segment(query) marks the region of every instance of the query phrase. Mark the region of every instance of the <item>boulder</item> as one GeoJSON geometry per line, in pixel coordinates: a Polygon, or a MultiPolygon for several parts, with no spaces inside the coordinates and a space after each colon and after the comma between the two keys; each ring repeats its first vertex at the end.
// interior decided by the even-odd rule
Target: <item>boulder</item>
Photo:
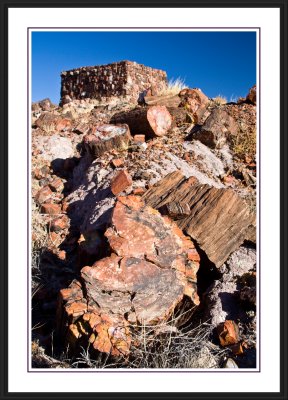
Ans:
{"type": "Polygon", "coordinates": [[[190,318],[193,311],[193,305],[199,305],[199,299],[197,293],[197,274],[200,258],[191,240],[182,233],[179,229],[169,218],[161,216],[159,212],[145,205],[139,196],[130,195],[126,197],[119,197],[113,211],[111,225],[105,233],[112,251],[111,255],[95,262],[92,266],[85,266],[81,271],[82,285],[74,281],[68,289],[63,289],[60,294],[58,312],[61,323],[59,329],[66,332],[68,343],[80,344],[81,340],[90,341],[97,350],[117,355],[129,352],[129,348],[132,340],[129,332],[130,326],[155,325],[167,320],[172,314],[176,307],[181,307],[181,301],[188,298],[191,303],[190,318]]]}

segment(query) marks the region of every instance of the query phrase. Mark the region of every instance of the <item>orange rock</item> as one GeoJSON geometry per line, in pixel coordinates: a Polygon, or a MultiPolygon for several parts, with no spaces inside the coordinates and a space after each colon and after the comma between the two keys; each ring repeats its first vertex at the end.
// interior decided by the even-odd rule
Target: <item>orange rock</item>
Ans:
{"type": "Polygon", "coordinates": [[[60,131],[69,130],[67,129],[71,128],[71,121],[69,119],[65,118],[61,119],[60,119],[56,122],[55,127],[56,131],[60,131]]]}
{"type": "Polygon", "coordinates": [[[138,188],[137,188],[133,190],[133,194],[136,195],[140,196],[144,194],[146,190],[145,188],[140,187],[138,188]]]}
{"type": "Polygon", "coordinates": [[[231,320],[227,320],[223,323],[219,324],[218,328],[217,326],[217,330],[219,337],[220,343],[222,346],[226,346],[238,343],[239,339],[239,329],[237,325],[234,321],[231,320]]]}
{"type": "Polygon", "coordinates": [[[62,213],[61,212],[61,206],[57,204],[47,203],[43,203],[41,207],[41,213],[46,214],[54,215],[62,213]]]}
{"type": "Polygon", "coordinates": [[[68,228],[68,217],[65,215],[62,216],[53,220],[50,224],[50,230],[54,232],[60,232],[60,231],[65,229],[68,228]]]}
{"type": "Polygon", "coordinates": [[[64,188],[64,185],[62,179],[58,178],[57,178],[53,180],[49,185],[52,190],[52,191],[57,192],[62,192],[64,188]]]}
{"type": "Polygon", "coordinates": [[[62,211],[66,213],[69,206],[68,202],[64,200],[62,203],[62,211]]]}
{"type": "Polygon", "coordinates": [[[135,134],[137,135],[134,135],[133,139],[134,143],[144,143],[145,141],[145,135],[139,134],[135,134]]]}
{"type": "Polygon", "coordinates": [[[124,162],[123,158],[119,158],[117,159],[113,159],[111,162],[112,166],[114,166],[116,168],[124,166],[124,162]]]}
{"type": "Polygon", "coordinates": [[[35,198],[39,204],[45,203],[47,201],[51,198],[52,194],[52,192],[49,186],[45,186],[39,190],[36,195],[35,198]]]}
{"type": "Polygon", "coordinates": [[[127,170],[120,170],[112,180],[111,183],[111,190],[114,195],[117,195],[123,191],[127,188],[132,185],[132,179],[127,170]]]}
{"type": "Polygon", "coordinates": [[[72,303],[67,305],[66,308],[66,312],[68,316],[78,317],[84,314],[87,310],[87,304],[86,304],[83,302],[74,302],[72,303]]]}
{"type": "Polygon", "coordinates": [[[196,249],[189,249],[187,253],[188,259],[192,261],[200,262],[200,256],[198,252],[197,253],[196,249]]]}
{"type": "Polygon", "coordinates": [[[62,250],[58,252],[58,258],[63,261],[66,259],[66,252],[63,250],[62,250]]]}

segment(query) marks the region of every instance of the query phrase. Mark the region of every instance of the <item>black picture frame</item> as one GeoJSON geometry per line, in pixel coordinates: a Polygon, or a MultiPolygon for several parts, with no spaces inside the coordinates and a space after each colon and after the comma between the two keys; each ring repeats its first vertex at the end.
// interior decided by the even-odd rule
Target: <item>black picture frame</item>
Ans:
{"type": "MultiPolygon", "coordinates": [[[[0,93],[1,99],[0,169],[1,177],[1,205],[0,226],[1,232],[0,273],[1,295],[0,299],[1,313],[1,354],[0,358],[1,368],[0,394],[2,399],[34,398],[40,399],[91,398],[111,400],[118,398],[128,399],[193,399],[217,399],[228,398],[243,399],[254,398],[287,399],[287,339],[288,335],[287,328],[287,267],[288,263],[287,252],[287,242],[288,238],[287,231],[287,206],[288,202],[287,193],[287,156],[288,152],[287,137],[287,111],[288,107],[287,100],[287,72],[288,68],[287,61],[287,26],[288,22],[287,15],[288,5],[286,0],[234,0],[185,0],[176,1],[162,0],[154,1],[150,0],[142,1],[123,0],[117,1],[94,0],[74,1],[62,0],[58,2],[33,0],[28,1],[12,0],[1,1],[1,18],[0,22],[1,36],[1,89],[0,93]],[[14,393],[8,391],[8,362],[12,362],[8,357],[8,343],[9,339],[8,324],[8,271],[9,267],[8,250],[8,210],[9,206],[8,189],[8,98],[8,13],[10,8],[27,8],[31,7],[40,8],[44,7],[55,8],[78,8],[92,7],[123,8],[127,7],[176,8],[188,7],[193,8],[234,8],[238,7],[257,8],[279,8],[280,14],[280,74],[281,78],[280,87],[280,118],[281,136],[280,141],[281,145],[280,152],[280,179],[281,183],[280,202],[281,217],[280,222],[280,257],[281,261],[280,270],[280,331],[281,335],[280,368],[280,393],[265,393],[257,392],[253,393],[241,392],[222,393],[194,392],[152,393],[148,392],[124,393],[112,393],[108,392],[94,393],[58,393],[54,392],[28,393],[14,393]]],[[[245,379],[241,379],[241,381],[245,384],[245,379]]]]}

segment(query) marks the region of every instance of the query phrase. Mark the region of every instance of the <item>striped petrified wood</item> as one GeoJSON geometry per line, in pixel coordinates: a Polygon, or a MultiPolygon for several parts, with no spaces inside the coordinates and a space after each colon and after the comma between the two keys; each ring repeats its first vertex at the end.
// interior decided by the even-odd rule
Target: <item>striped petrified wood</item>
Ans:
{"type": "MultiPolygon", "coordinates": [[[[235,250],[243,243],[247,236],[247,231],[250,229],[254,219],[249,210],[249,208],[245,201],[238,196],[232,189],[227,189],[223,188],[219,189],[205,184],[201,184],[193,177],[186,179],[181,172],[177,171],[168,175],[145,193],[143,199],[147,204],[157,209],[163,210],[164,205],[168,213],[174,203],[176,208],[178,203],[187,205],[186,209],[190,208],[189,215],[183,215],[183,218],[177,219],[177,224],[183,231],[191,236],[214,264],[219,267],[225,262],[231,253],[235,250]]],[[[172,211],[171,218],[175,217],[172,211]]]]}

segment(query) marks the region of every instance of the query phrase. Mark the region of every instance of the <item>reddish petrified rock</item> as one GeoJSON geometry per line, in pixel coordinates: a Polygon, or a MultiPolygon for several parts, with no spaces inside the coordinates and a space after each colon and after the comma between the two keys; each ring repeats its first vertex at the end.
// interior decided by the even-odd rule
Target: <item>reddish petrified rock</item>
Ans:
{"type": "Polygon", "coordinates": [[[57,121],[55,125],[55,130],[58,131],[65,131],[71,128],[71,120],[70,120],[66,118],[62,118],[58,120],[57,121]]]}
{"type": "Polygon", "coordinates": [[[220,343],[222,346],[226,346],[235,344],[239,342],[239,330],[238,325],[233,321],[231,320],[227,320],[223,323],[219,324],[218,328],[217,326],[217,330],[219,337],[220,343]]]}
{"type": "Polygon", "coordinates": [[[201,123],[201,120],[205,114],[207,110],[207,106],[209,105],[209,99],[201,90],[196,88],[194,89],[189,89],[187,88],[180,91],[179,96],[181,100],[179,107],[183,107],[192,114],[194,123],[201,123]]]}
{"type": "Polygon", "coordinates": [[[42,129],[47,132],[56,131],[60,131],[69,129],[71,126],[71,120],[70,120],[66,118],[61,118],[59,115],[48,112],[46,112],[41,114],[39,118],[35,121],[35,126],[42,129]]]}
{"type": "MultiPolygon", "coordinates": [[[[168,217],[163,217],[151,207],[145,207],[140,197],[131,195],[126,197],[119,197],[112,216],[112,227],[107,230],[105,234],[109,241],[111,247],[119,257],[127,256],[145,260],[154,264],[162,269],[174,269],[186,276],[186,272],[191,275],[190,269],[194,270],[194,276],[199,268],[199,263],[192,263],[188,261],[188,253],[189,249],[194,249],[194,245],[168,217]]],[[[199,300],[196,291],[193,300],[197,305],[199,300]]]]}
{"type": "Polygon", "coordinates": [[[118,158],[116,159],[112,159],[111,163],[113,167],[117,168],[125,166],[124,165],[124,160],[122,158],[118,158]]]}
{"type": "Polygon", "coordinates": [[[127,188],[132,185],[132,179],[127,170],[121,170],[115,175],[111,182],[111,190],[114,195],[117,195],[123,191],[127,188]]]}
{"type": "Polygon", "coordinates": [[[49,187],[50,186],[45,186],[39,190],[36,194],[35,196],[35,200],[40,204],[41,204],[47,201],[51,198],[53,193],[49,187]]]}
{"type": "Polygon", "coordinates": [[[64,229],[68,228],[68,224],[69,220],[67,216],[65,215],[62,216],[51,221],[50,226],[50,230],[55,232],[59,232],[62,230],[66,230],[64,229]]]}
{"type": "Polygon", "coordinates": [[[59,204],[47,203],[43,203],[41,207],[41,213],[46,214],[54,215],[56,214],[60,214],[61,212],[61,206],[59,204]]]}
{"type": "Polygon", "coordinates": [[[136,187],[133,191],[134,196],[135,195],[139,195],[139,196],[143,195],[146,191],[146,189],[141,187],[137,188],[136,187]]]}
{"type": "Polygon", "coordinates": [[[52,191],[55,192],[62,192],[64,188],[64,184],[62,180],[63,179],[57,178],[55,178],[49,185],[52,191]]]}
{"type": "Polygon", "coordinates": [[[134,136],[133,139],[134,143],[144,143],[145,141],[145,135],[138,134],[134,136]]]}
{"type": "Polygon", "coordinates": [[[59,329],[66,332],[68,342],[72,345],[87,345],[89,341],[94,349],[114,355],[128,354],[131,344],[130,324],[134,326],[145,324],[153,325],[167,320],[184,299],[190,298],[191,304],[191,313],[193,313],[193,303],[198,306],[199,300],[196,289],[197,273],[199,266],[199,258],[191,240],[183,235],[182,231],[167,217],[162,217],[158,211],[144,205],[139,196],[130,195],[126,197],[119,197],[113,212],[111,226],[105,233],[113,252],[110,256],[95,262],[92,267],[86,265],[81,271],[83,290],[79,282],[73,282],[68,289],[61,290],[59,298],[58,317],[61,321],[59,329]]]}

